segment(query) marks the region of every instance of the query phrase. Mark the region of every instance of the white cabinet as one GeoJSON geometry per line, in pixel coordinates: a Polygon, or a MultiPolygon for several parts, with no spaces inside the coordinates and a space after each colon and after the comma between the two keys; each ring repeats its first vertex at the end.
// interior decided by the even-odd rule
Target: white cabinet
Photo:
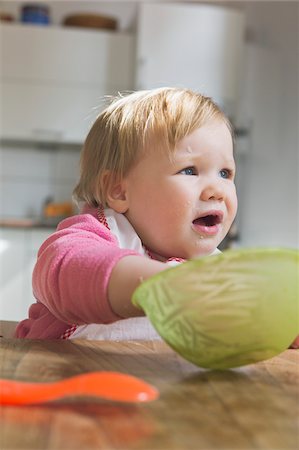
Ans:
{"type": "Polygon", "coordinates": [[[53,229],[26,229],[0,228],[0,320],[5,320],[18,321],[27,317],[28,312],[28,308],[35,300],[33,296],[31,284],[32,272],[36,259],[38,249],[43,241],[53,232],[53,229]]]}
{"type": "Polygon", "coordinates": [[[1,139],[23,140],[49,142],[77,143],[79,144],[83,142],[92,123],[96,116],[96,112],[104,94],[104,88],[96,88],[58,85],[28,84],[21,82],[5,82],[2,85],[1,107],[2,111],[1,130],[1,139]]]}
{"type": "Polygon", "coordinates": [[[244,16],[240,11],[213,5],[185,4],[173,4],[160,2],[155,4],[141,2],[139,10],[137,40],[137,85],[140,89],[171,85],[191,88],[212,97],[231,115],[235,107],[239,86],[240,70],[242,66],[242,58],[244,38],[244,16]]]}
{"type": "Polygon", "coordinates": [[[103,106],[105,96],[114,95],[119,91],[125,91],[133,89],[135,52],[133,35],[108,31],[94,31],[57,27],[41,27],[26,25],[0,24],[1,52],[0,82],[1,96],[1,121],[0,138],[5,139],[21,139],[76,143],[80,143],[85,139],[88,129],[103,106]]]}

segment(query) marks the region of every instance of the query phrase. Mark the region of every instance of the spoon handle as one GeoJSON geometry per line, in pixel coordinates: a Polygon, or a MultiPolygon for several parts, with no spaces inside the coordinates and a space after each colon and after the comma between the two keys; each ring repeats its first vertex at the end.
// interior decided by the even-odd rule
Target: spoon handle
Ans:
{"type": "Polygon", "coordinates": [[[68,396],[95,396],[110,400],[122,402],[143,402],[155,400],[159,395],[158,391],[151,385],[136,377],[118,372],[92,372],[71,377],[67,379],[46,383],[34,383],[11,380],[0,379],[0,404],[7,405],[20,405],[42,403],[68,396]]]}

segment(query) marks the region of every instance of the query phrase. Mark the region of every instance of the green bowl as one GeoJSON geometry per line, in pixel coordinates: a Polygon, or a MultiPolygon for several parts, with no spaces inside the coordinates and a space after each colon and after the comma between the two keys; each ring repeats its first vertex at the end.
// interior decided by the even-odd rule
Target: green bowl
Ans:
{"type": "Polygon", "coordinates": [[[254,249],[228,250],[221,254],[188,261],[173,268],[167,269],[145,281],[135,290],[132,301],[137,306],[142,308],[161,337],[180,355],[198,366],[215,369],[225,369],[253,363],[273,357],[288,348],[299,332],[299,250],[280,249],[254,249]]]}

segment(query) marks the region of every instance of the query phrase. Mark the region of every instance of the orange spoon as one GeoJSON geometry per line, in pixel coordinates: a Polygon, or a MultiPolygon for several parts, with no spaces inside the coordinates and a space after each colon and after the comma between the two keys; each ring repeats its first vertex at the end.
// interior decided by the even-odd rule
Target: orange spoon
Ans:
{"type": "Polygon", "coordinates": [[[143,402],[155,400],[160,395],[154,387],[140,379],[130,375],[114,372],[94,372],[75,376],[54,382],[42,383],[32,383],[0,379],[0,404],[7,405],[23,405],[41,403],[54,400],[67,396],[97,396],[105,399],[122,402],[143,402]]]}

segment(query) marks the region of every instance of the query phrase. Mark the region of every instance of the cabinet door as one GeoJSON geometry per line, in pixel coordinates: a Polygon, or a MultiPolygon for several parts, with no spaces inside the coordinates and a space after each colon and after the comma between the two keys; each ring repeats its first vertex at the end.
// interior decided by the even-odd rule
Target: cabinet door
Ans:
{"type": "Polygon", "coordinates": [[[110,90],[108,86],[95,88],[52,85],[46,86],[42,83],[28,84],[18,82],[4,81],[2,85],[1,112],[1,139],[13,139],[48,142],[82,143],[91,125],[104,104],[104,95],[110,90]]]}
{"type": "Polygon", "coordinates": [[[32,271],[36,260],[38,248],[54,229],[16,229],[2,228],[0,231],[0,320],[18,321],[27,317],[29,307],[35,300],[32,293],[32,271]]]}
{"type": "Polygon", "coordinates": [[[138,88],[149,88],[163,86],[178,86],[191,88],[212,97],[222,105],[228,106],[235,101],[238,90],[240,61],[242,56],[244,21],[244,17],[240,12],[225,8],[209,5],[161,4],[141,4],[139,9],[137,43],[137,55],[138,61],[137,80],[138,88]]]}
{"type": "Polygon", "coordinates": [[[0,232],[0,320],[19,320],[24,317],[27,312],[27,305],[24,304],[24,278],[23,276],[25,264],[25,230],[5,229],[1,229],[0,232]]]}
{"type": "Polygon", "coordinates": [[[132,34],[103,31],[99,30],[93,31],[77,28],[41,27],[25,25],[0,24],[1,52],[1,78],[8,80],[34,82],[42,82],[48,84],[57,84],[88,85],[92,86],[105,85],[120,89],[131,88],[133,77],[134,49],[134,38],[132,34]]]}
{"type": "Polygon", "coordinates": [[[105,104],[105,96],[114,95],[119,91],[131,90],[134,82],[134,39],[132,35],[122,33],[93,31],[52,27],[43,27],[1,24],[0,28],[1,38],[0,84],[1,96],[0,114],[1,118],[0,135],[1,139],[15,139],[39,141],[82,143],[92,123],[105,104]]]}

